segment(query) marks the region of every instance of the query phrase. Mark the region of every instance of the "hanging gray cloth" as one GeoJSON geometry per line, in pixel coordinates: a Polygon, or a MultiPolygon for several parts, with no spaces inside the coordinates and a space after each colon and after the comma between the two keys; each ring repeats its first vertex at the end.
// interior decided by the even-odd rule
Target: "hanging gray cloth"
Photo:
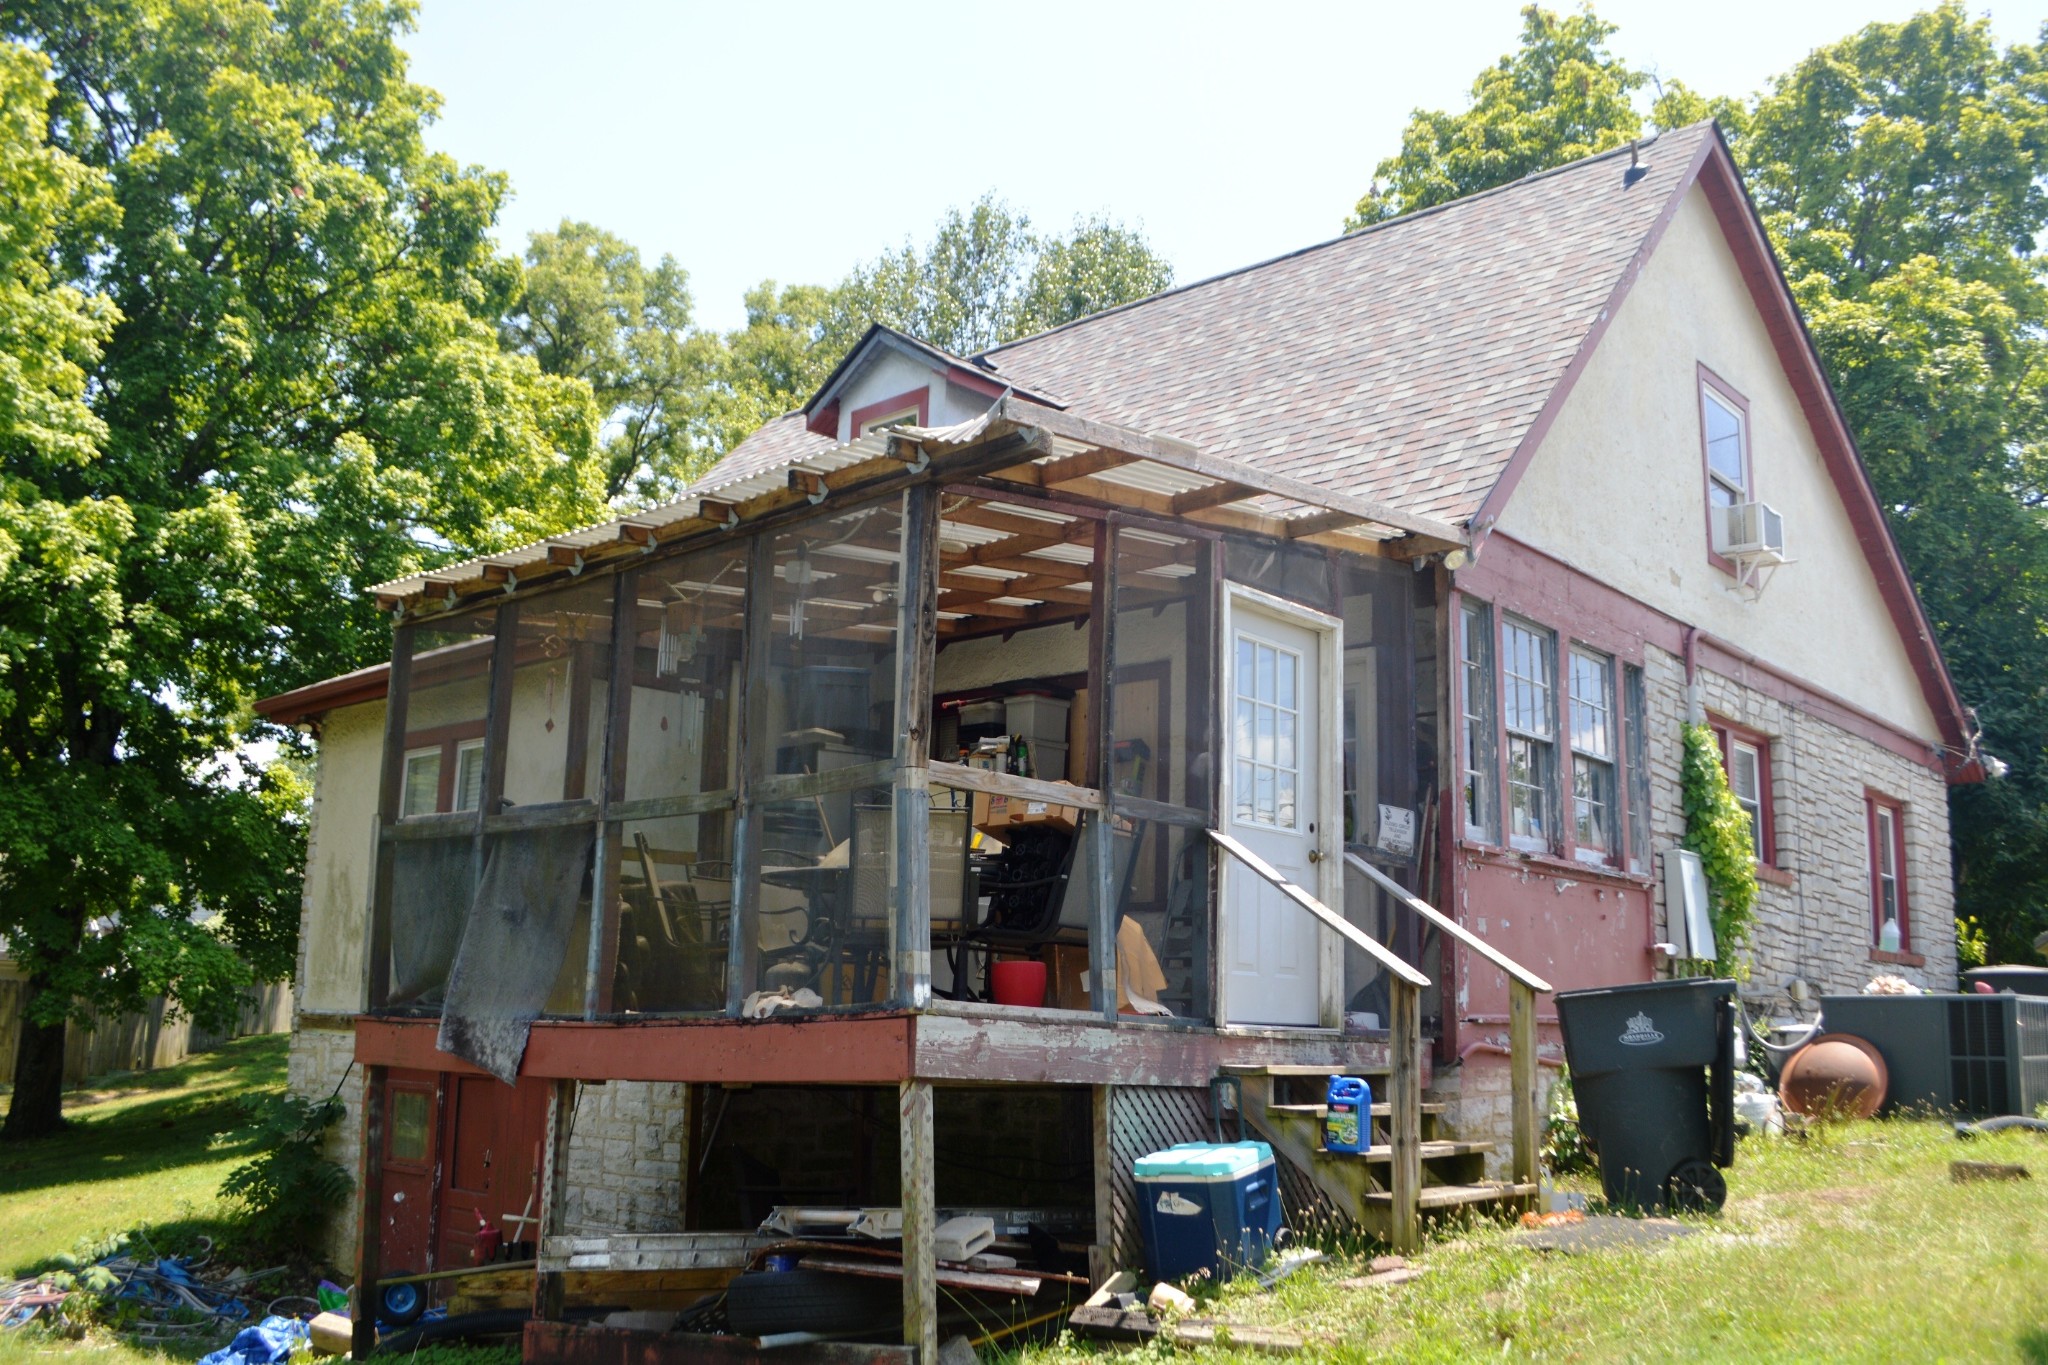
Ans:
{"type": "Polygon", "coordinates": [[[472,1063],[509,1084],[515,1083],[533,1020],[537,1019],[562,968],[571,933],[587,899],[583,893],[591,858],[594,831],[587,824],[518,831],[489,839],[487,860],[449,980],[436,1047],[472,1063]]]}
{"type": "Polygon", "coordinates": [[[391,902],[391,984],[388,1001],[395,1005],[429,1003],[441,999],[474,897],[476,874],[474,834],[465,833],[455,837],[394,842],[391,902]]]}

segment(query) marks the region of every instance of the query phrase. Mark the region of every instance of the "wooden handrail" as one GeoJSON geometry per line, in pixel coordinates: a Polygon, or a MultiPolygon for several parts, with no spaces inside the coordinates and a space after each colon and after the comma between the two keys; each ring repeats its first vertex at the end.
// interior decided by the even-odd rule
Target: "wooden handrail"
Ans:
{"type": "Polygon", "coordinates": [[[1389,894],[1419,915],[1504,971],[1514,980],[1537,992],[1548,993],[1553,989],[1548,982],[1538,977],[1446,915],[1414,895],[1377,868],[1354,853],[1348,851],[1343,855],[1348,866],[1370,878],[1389,894]]]}
{"type": "Polygon", "coordinates": [[[1206,831],[1213,841],[1315,918],[1376,960],[1385,969],[1406,984],[1419,988],[1429,986],[1429,978],[1303,889],[1287,880],[1285,876],[1236,839],[1215,829],[1206,831]]]}

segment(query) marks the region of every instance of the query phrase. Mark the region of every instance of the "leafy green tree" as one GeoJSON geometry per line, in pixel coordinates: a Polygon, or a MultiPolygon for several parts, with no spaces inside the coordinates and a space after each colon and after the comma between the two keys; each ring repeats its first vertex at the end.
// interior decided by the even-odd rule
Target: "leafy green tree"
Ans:
{"type": "Polygon", "coordinates": [[[1078,219],[1067,237],[1041,240],[1018,306],[1013,338],[1052,328],[1160,292],[1173,284],[1172,268],[1153,252],[1141,233],[1100,216],[1078,219]]]}
{"type": "Polygon", "coordinates": [[[583,380],[553,376],[501,346],[496,325],[518,296],[520,269],[489,246],[503,180],[425,151],[420,134],[435,97],[407,81],[396,37],[412,13],[401,0],[17,0],[0,11],[7,85],[0,172],[10,205],[0,244],[0,384],[10,396],[0,418],[0,929],[30,985],[6,1135],[28,1137],[59,1126],[64,1020],[88,1007],[125,1008],[159,992],[202,1019],[221,1020],[250,974],[288,975],[296,932],[304,791],[287,764],[263,768],[247,755],[253,697],[359,666],[388,652],[388,630],[361,591],[382,578],[596,517],[604,507],[597,413],[583,380]]]}
{"type": "Polygon", "coordinates": [[[1607,52],[1606,41],[1618,30],[1586,8],[1565,17],[1533,4],[1521,10],[1523,25],[1519,48],[1482,72],[1472,86],[1470,107],[1462,113],[1416,109],[1410,116],[1399,154],[1379,162],[1372,186],[1356,205],[1345,226],[1350,230],[1481,191],[1565,162],[1619,146],[1643,135],[1643,121],[1632,98],[1650,79],[1607,52]]]}
{"type": "Polygon", "coordinates": [[[606,499],[616,502],[628,493],[641,504],[669,500],[696,476],[722,444],[711,403],[723,356],[718,338],[694,330],[687,273],[668,255],[649,269],[634,246],[588,223],[566,220],[555,231],[532,234],[526,255],[523,288],[503,331],[512,348],[534,357],[545,373],[584,379],[605,419],[602,445],[606,499]]]}
{"type": "Polygon", "coordinates": [[[717,427],[730,442],[807,399],[872,322],[884,323],[959,355],[971,355],[1008,341],[1156,293],[1172,284],[1172,267],[1152,250],[1140,232],[1103,217],[1079,218],[1065,236],[1033,232],[1029,219],[988,193],[966,211],[952,210],[923,250],[909,243],[853,270],[836,288],[759,286],[747,296],[748,325],[726,337],[728,358],[717,427]]]}
{"type": "Polygon", "coordinates": [[[2027,960],[2033,936],[2048,925],[2048,687],[2048,635],[2048,521],[2048,285],[2036,243],[2048,225],[2048,43],[2000,51],[1985,22],[1951,2],[1894,24],[1875,24],[1811,54],[1757,101],[1737,141],[1738,154],[1824,358],[1965,702],[1977,709],[1985,748],[2010,770],[1950,794],[1960,914],[1981,921],[1994,959],[2027,960]]]}

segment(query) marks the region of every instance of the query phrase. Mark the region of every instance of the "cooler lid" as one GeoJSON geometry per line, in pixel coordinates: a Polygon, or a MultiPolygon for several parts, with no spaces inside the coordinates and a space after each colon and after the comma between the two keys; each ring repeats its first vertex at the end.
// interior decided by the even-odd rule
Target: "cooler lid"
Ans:
{"type": "Polygon", "coordinates": [[[1251,1172],[1272,1161],[1271,1147],[1263,1142],[1242,1142],[1227,1144],[1203,1143],[1176,1144],[1168,1149],[1139,1158],[1134,1165],[1137,1178],[1184,1177],[1206,1178],[1233,1177],[1251,1172]]]}

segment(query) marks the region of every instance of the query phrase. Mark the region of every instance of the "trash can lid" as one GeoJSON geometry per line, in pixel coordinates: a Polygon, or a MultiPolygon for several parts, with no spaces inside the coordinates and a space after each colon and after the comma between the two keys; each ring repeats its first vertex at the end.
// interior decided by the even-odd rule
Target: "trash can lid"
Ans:
{"type": "Polygon", "coordinates": [[[1177,1144],[1163,1151],[1140,1157],[1135,1164],[1135,1172],[1138,1178],[1179,1177],[1196,1177],[1200,1178],[1233,1177],[1253,1171],[1272,1160],[1272,1148],[1265,1142],[1243,1142],[1234,1144],[1191,1143],[1177,1144]]]}

